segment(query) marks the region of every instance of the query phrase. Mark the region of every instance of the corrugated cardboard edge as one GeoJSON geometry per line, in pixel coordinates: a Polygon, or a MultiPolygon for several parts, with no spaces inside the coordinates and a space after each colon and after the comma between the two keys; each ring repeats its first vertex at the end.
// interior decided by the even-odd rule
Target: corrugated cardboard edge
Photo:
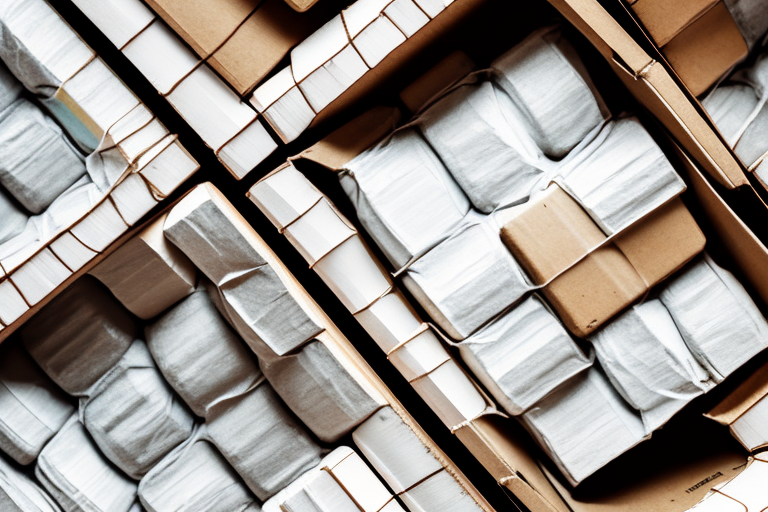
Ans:
{"type": "Polygon", "coordinates": [[[708,413],[703,415],[721,424],[730,426],[752,407],[763,398],[768,396],[768,363],[766,363],[746,380],[730,395],[708,413]]]}

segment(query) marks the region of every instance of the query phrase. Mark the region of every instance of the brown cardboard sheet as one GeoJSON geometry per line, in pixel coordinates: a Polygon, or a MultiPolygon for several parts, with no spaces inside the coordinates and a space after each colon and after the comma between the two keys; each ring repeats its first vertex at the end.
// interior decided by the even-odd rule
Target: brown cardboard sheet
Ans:
{"type": "Polygon", "coordinates": [[[678,0],[671,2],[667,0],[637,0],[630,3],[632,9],[653,39],[659,46],[663,46],[712,7],[719,0],[678,0]]]}

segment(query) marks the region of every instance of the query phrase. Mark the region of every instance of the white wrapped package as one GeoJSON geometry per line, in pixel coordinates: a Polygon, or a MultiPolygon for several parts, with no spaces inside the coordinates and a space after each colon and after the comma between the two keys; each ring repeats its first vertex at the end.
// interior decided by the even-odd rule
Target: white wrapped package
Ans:
{"type": "Polygon", "coordinates": [[[33,213],[40,213],[58,196],[85,174],[86,170],[82,156],[68,143],[61,129],[53,120],[49,118],[35,105],[23,97],[0,114],[0,184],[28,210],[33,213]]]}
{"type": "Polygon", "coordinates": [[[23,232],[27,224],[29,218],[27,214],[20,205],[17,204],[15,200],[2,189],[0,187],[0,245],[23,232]]]}
{"type": "Polygon", "coordinates": [[[562,324],[537,296],[531,296],[466,340],[459,348],[462,357],[472,371],[505,410],[512,415],[521,414],[568,379],[590,367],[592,362],[570,336],[562,324]]]}
{"type": "Polygon", "coordinates": [[[286,289],[279,277],[255,249],[222,208],[228,207],[218,197],[214,197],[209,187],[201,187],[196,188],[171,210],[165,222],[164,231],[167,238],[183,252],[220,290],[227,317],[231,319],[236,329],[258,356],[267,358],[287,353],[297,348],[321,331],[286,289]]]}
{"type": "Polygon", "coordinates": [[[520,114],[507,94],[490,82],[486,81],[478,84],[461,85],[431,106],[418,117],[418,124],[424,136],[475,207],[482,212],[489,213],[498,207],[516,203],[526,199],[545,173],[535,165],[541,156],[520,118],[520,114]]]}
{"type": "Polygon", "coordinates": [[[15,468],[0,456],[0,510],[7,512],[60,512],[61,510],[54,500],[28,476],[15,468]]]}
{"type": "Polygon", "coordinates": [[[367,460],[395,493],[400,493],[442,469],[442,465],[417,435],[391,407],[383,407],[364,422],[353,432],[352,437],[355,443],[367,460]]]}
{"type": "Polygon", "coordinates": [[[405,492],[400,496],[407,509],[412,512],[469,512],[482,510],[475,500],[465,491],[446,469],[431,476],[405,492]]]}
{"type": "Polygon", "coordinates": [[[35,472],[37,478],[56,501],[67,511],[110,512],[129,512],[136,498],[137,484],[114,468],[101,454],[78,419],[73,415],[55,437],[48,443],[39,456],[35,472]]]}
{"type": "Polygon", "coordinates": [[[266,363],[262,361],[262,367],[265,375],[274,389],[288,406],[321,441],[331,443],[346,434],[373,413],[381,405],[334,356],[321,342],[314,340],[297,352],[266,363]]]}
{"type": "Polygon", "coordinates": [[[72,403],[39,368],[23,350],[15,344],[0,350],[0,449],[20,464],[26,465],[34,461],[44,446],[58,431],[75,410],[72,403]]]}
{"type": "Polygon", "coordinates": [[[667,283],[660,293],[660,299],[666,307],[690,350],[717,382],[721,381],[754,356],[768,346],[768,324],[746,291],[733,275],[706,256],[687,267],[667,283]]]}
{"type": "Polygon", "coordinates": [[[393,501],[393,497],[362,459],[350,447],[342,446],[337,448],[323,459],[318,466],[309,471],[264,503],[263,512],[378,512],[393,501]]]}
{"type": "Polygon", "coordinates": [[[17,100],[24,90],[20,82],[10,72],[5,63],[0,60],[0,112],[2,112],[17,100]]]}
{"type": "Polygon", "coordinates": [[[359,220],[393,265],[398,269],[421,252],[426,250],[448,234],[464,217],[469,210],[469,202],[432,150],[414,128],[400,131],[359,155],[345,166],[347,171],[340,174],[340,183],[355,207],[359,220]]]}
{"type": "Polygon", "coordinates": [[[750,48],[754,47],[763,40],[768,30],[768,10],[762,0],[725,0],[725,4],[733,17],[742,35],[750,48]]]}
{"type": "Polygon", "coordinates": [[[628,406],[597,367],[593,366],[589,371],[583,372],[564,384],[521,416],[523,422],[540,445],[551,457],[572,485],[576,485],[619,456],[645,439],[646,435],[644,426],[639,414],[628,406]]]}
{"type": "Polygon", "coordinates": [[[768,152],[768,104],[763,104],[739,139],[734,149],[737,155],[746,166],[751,167],[762,157],[768,152]]]}
{"type": "Polygon", "coordinates": [[[209,412],[207,426],[211,440],[258,498],[263,501],[269,498],[320,461],[321,448],[317,445],[303,427],[286,408],[270,386],[265,382],[255,386],[245,394],[218,402],[209,412]]]}
{"type": "Polygon", "coordinates": [[[658,299],[653,299],[631,308],[588,339],[595,348],[598,360],[613,385],[629,404],[641,412],[648,433],[657,429],[695,397],[702,394],[714,385],[709,373],[700,365],[688,349],[668,311],[658,299]]]}
{"type": "Polygon", "coordinates": [[[716,88],[701,102],[728,144],[733,147],[741,134],[750,116],[757,107],[759,99],[757,92],[751,85],[740,83],[729,83],[716,88]]]}
{"type": "Polygon", "coordinates": [[[558,29],[544,28],[532,34],[493,62],[491,66],[498,84],[520,108],[529,127],[531,135],[545,154],[551,158],[558,159],[564,156],[590,132],[607,118],[608,113],[574,49],[563,38],[558,29]]]}
{"type": "Polygon", "coordinates": [[[619,231],[678,195],[685,190],[685,184],[656,143],[636,117],[618,119],[604,128],[599,138],[584,151],[590,151],[576,167],[564,172],[563,184],[584,208],[605,233],[609,235],[619,231]]]}
{"type": "Polygon", "coordinates": [[[118,363],[96,385],[88,398],[81,399],[80,414],[83,423],[104,455],[129,476],[138,480],[165,455],[188,438],[191,434],[194,422],[192,416],[163,379],[143,341],[136,340],[118,363]]]}
{"type": "Polygon", "coordinates": [[[488,219],[470,214],[461,229],[410,265],[403,275],[403,283],[416,298],[440,327],[456,340],[464,339],[522,297],[530,288],[518,264],[502,243],[492,219],[488,219]]]}
{"type": "Polygon", "coordinates": [[[261,377],[261,373],[250,351],[217,310],[205,289],[201,287],[145,328],[145,333],[149,349],[167,381],[198,416],[205,417],[208,409],[220,400],[243,393],[261,377]]]}
{"type": "Polygon", "coordinates": [[[160,461],[140,482],[138,491],[141,502],[148,512],[194,511],[217,512],[258,512],[262,509],[241,479],[206,437],[205,428],[201,426],[190,438],[160,461]]]}
{"type": "Polygon", "coordinates": [[[71,395],[82,395],[106,373],[123,355],[136,337],[137,327],[132,317],[96,279],[84,275],[48,304],[21,329],[21,336],[26,349],[54,382],[71,395]]]}

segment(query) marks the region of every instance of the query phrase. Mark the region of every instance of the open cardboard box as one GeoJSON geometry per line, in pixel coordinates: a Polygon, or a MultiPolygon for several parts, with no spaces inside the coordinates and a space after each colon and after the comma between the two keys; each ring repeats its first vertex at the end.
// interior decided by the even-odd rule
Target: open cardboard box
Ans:
{"type": "MultiPolygon", "coordinates": [[[[33,0],[24,7],[39,9],[41,23],[49,23],[47,37],[29,36],[18,42],[19,61],[39,61],[61,84],[52,95],[40,99],[75,143],[95,161],[105,163],[103,194],[81,215],[47,239],[35,244],[33,253],[24,249],[0,264],[0,290],[3,296],[0,311],[0,340],[4,339],[68,283],[108,251],[110,243],[122,235],[200,167],[177,140],[44,0],[33,0]],[[110,97],[107,109],[96,88],[100,85],[108,85],[117,93],[110,97]],[[56,56],[64,38],[71,53],[66,59],[56,56]]],[[[14,38],[13,27],[18,21],[10,13],[8,35],[14,38]]]]}
{"type": "MultiPolygon", "coordinates": [[[[600,471],[574,490],[569,488],[516,422],[498,415],[486,414],[451,429],[500,484],[532,511],[621,511],[632,509],[676,512],[686,510],[702,499],[712,487],[736,475],[743,469],[747,455],[725,431],[703,417],[707,402],[727,392],[753,369],[751,362],[704,399],[697,400],[648,441],[633,449],[600,471]]],[[[684,199],[700,224],[706,226],[710,253],[716,253],[750,290],[757,304],[768,304],[768,250],[726,204],[695,162],[667,137],[662,136],[661,144],[669,150],[668,155],[689,184],[684,199]]],[[[595,23],[601,19],[600,33],[617,45],[626,33],[596,2],[577,0],[571,2],[552,0],[554,4],[586,34],[598,48],[636,96],[654,100],[647,103],[649,110],[674,118],[679,112],[670,108],[661,93],[669,89],[680,98],[679,113],[699,115],[669,74],[636,45],[630,47],[622,60],[618,58],[606,40],[598,36],[585,19],[595,23]]],[[[333,173],[352,158],[390,132],[403,116],[394,108],[379,108],[355,120],[290,160],[290,164],[298,169],[351,220],[355,216],[333,173]]],[[[416,87],[408,88],[401,96],[403,103],[413,110],[467,72],[466,61],[460,59],[439,64],[438,71],[429,71],[416,87]]],[[[741,169],[734,165],[720,166],[713,158],[706,158],[709,165],[705,170],[723,187],[749,186],[741,169]]],[[[512,30],[508,29],[501,44],[493,38],[494,17],[479,24],[490,36],[485,50],[493,57],[518,41],[509,41],[512,30]]],[[[525,36],[535,25],[549,23],[550,17],[521,19],[525,30],[518,35],[525,36]]],[[[476,52],[483,53],[476,46],[479,42],[470,32],[463,40],[476,52]]],[[[377,250],[365,247],[375,265],[382,266],[377,250]]],[[[717,136],[700,126],[702,136],[717,136]]],[[[700,156],[710,156],[697,145],[700,156]]]]}

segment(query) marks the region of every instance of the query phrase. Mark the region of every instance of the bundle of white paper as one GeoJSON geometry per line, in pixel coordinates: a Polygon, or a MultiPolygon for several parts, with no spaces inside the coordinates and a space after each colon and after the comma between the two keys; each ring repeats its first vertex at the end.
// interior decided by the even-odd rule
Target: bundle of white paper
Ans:
{"type": "Polygon", "coordinates": [[[573,168],[564,172],[563,185],[580,203],[607,235],[619,231],[681,193],[685,190],[685,184],[652,138],[636,117],[620,119],[606,126],[598,138],[585,151],[585,158],[573,168]]]}
{"type": "Polygon", "coordinates": [[[130,311],[139,318],[148,319],[155,317],[194,291],[197,278],[197,270],[188,258],[177,248],[168,242],[163,233],[164,216],[154,221],[137,235],[130,239],[90,272],[95,277],[108,287],[114,296],[130,311]]]}
{"type": "Polygon", "coordinates": [[[383,407],[359,426],[352,434],[353,440],[367,460],[395,493],[401,493],[421,481],[443,469],[439,461],[432,455],[416,433],[399,417],[391,407],[383,407]]]}
{"type": "Polygon", "coordinates": [[[688,349],[668,311],[657,298],[632,307],[590,338],[602,367],[612,383],[627,402],[641,413],[648,432],[657,429],[691,400],[713,387],[714,383],[707,371],[702,368],[688,349]]]}
{"type": "Polygon", "coordinates": [[[768,104],[764,103],[758,112],[752,117],[750,122],[739,139],[734,149],[737,155],[746,166],[750,167],[768,152],[768,104]]]}
{"type": "Polygon", "coordinates": [[[732,433],[746,449],[752,452],[768,445],[768,399],[764,396],[731,424],[730,429],[732,433]]]}
{"type": "Polygon", "coordinates": [[[535,32],[493,62],[491,66],[497,83],[519,107],[534,139],[541,150],[554,160],[563,157],[591,131],[608,117],[608,112],[575,51],[556,29],[546,28],[535,32]]]}
{"type": "Polygon", "coordinates": [[[82,157],[67,142],[62,131],[54,121],[46,117],[38,107],[25,98],[21,98],[0,114],[0,184],[11,194],[31,213],[39,213],[86,172],[82,157]]]}
{"type": "Polygon", "coordinates": [[[739,136],[743,133],[745,126],[753,112],[758,106],[759,97],[757,92],[751,85],[743,83],[729,83],[717,87],[707,97],[702,100],[703,105],[725,139],[731,147],[735,146],[739,136]]]}
{"type": "Polygon", "coordinates": [[[446,236],[464,218],[470,207],[469,202],[432,150],[415,129],[407,129],[398,132],[354,158],[345,167],[349,172],[340,173],[340,183],[355,207],[359,220],[393,265],[398,269],[419,253],[426,250],[446,236]]]}
{"type": "Polygon", "coordinates": [[[719,382],[768,346],[768,324],[747,292],[733,275],[706,256],[686,268],[667,283],[660,293],[660,298],[674,320],[677,327],[692,353],[714,378],[719,382]]]}
{"type": "Polygon", "coordinates": [[[760,512],[768,509],[768,495],[765,491],[765,483],[768,479],[768,458],[763,454],[757,454],[743,471],[731,480],[719,486],[708,494],[706,498],[688,511],[693,512],[760,512]]]}
{"type": "Polygon", "coordinates": [[[470,496],[446,469],[431,476],[400,495],[403,502],[410,512],[428,512],[432,511],[451,512],[460,512],[481,511],[479,504],[470,496]]]}
{"type": "Polygon", "coordinates": [[[536,165],[541,153],[528,134],[519,112],[507,94],[495,86],[492,82],[485,81],[478,84],[468,84],[460,86],[430,107],[418,117],[418,124],[424,136],[476,208],[488,214],[498,207],[515,203],[526,199],[544,173],[536,165]]]}
{"type": "Polygon", "coordinates": [[[207,426],[211,440],[259,499],[266,500],[319,462],[321,450],[302,426],[286,408],[270,386],[265,382],[254,386],[242,395],[221,400],[208,411],[207,426]]]}
{"type": "Polygon", "coordinates": [[[261,377],[261,373],[253,356],[242,341],[221,316],[204,288],[200,288],[144,329],[150,351],[167,381],[187,403],[196,415],[204,418],[208,409],[220,400],[243,393],[261,377]]]}
{"type": "Polygon", "coordinates": [[[725,0],[725,4],[733,17],[742,35],[750,48],[754,47],[764,39],[768,30],[768,11],[760,0],[725,0]]]}
{"type": "Polygon", "coordinates": [[[198,187],[169,212],[164,227],[165,236],[184,253],[221,291],[228,318],[240,320],[234,324],[236,329],[258,356],[266,358],[282,355],[296,349],[321,331],[286,289],[279,277],[254,248],[210,195],[205,187],[198,187]]]}
{"type": "Polygon", "coordinates": [[[61,388],[71,395],[82,395],[119,361],[135,339],[136,327],[134,320],[97,280],[86,276],[79,279],[46,306],[22,328],[21,334],[25,347],[40,366],[61,388]]]}
{"type": "Polygon", "coordinates": [[[263,508],[264,512],[373,512],[402,510],[402,508],[385,508],[394,498],[361,458],[350,448],[343,446],[337,448],[323,459],[318,466],[309,471],[264,503],[263,508]]]}
{"type": "Polygon", "coordinates": [[[48,443],[39,456],[35,470],[36,477],[65,511],[86,510],[96,512],[128,512],[136,498],[137,484],[114,468],[101,454],[76,416],[72,416],[54,438],[48,443]]]}
{"type": "Polygon", "coordinates": [[[542,447],[556,463],[571,484],[576,485],[620,455],[645,439],[645,428],[639,415],[627,405],[595,365],[590,370],[581,373],[565,383],[521,416],[523,422],[542,447]]]}
{"type": "Polygon", "coordinates": [[[80,414],[83,423],[104,455],[129,476],[138,480],[165,455],[189,437],[193,426],[192,416],[163,379],[143,341],[136,340],[118,363],[94,387],[87,398],[81,399],[80,414]]]}
{"type": "Polygon", "coordinates": [[[293,75],[292,69],[289,65],[277,73],[258,87],[254,92],[249,101],[264,117],[273,128],[283,142],[287,143],[296,139],[307,128],[315,118],[315,114],[302,92],[296,85],[293,75]]]}
{"type": "Polygon", "coordinates": [[[17,462],[25,465],[33,462],[49,439],[53,437],[75,410],[68,399],[41,371],[24,351],[16,345],[12,345],[0,353],[0,449],[17,462]]]}
{"type": "Polygon", "coordinates": [[[0,510],[11,512],[60,512],[60,508],[48,494],[42,489],[28,476],[11,465],[0,455],[0,510]]]}
{"type": "Polygon", "coordinates": [[[474,374],[507,412],[513,415],[521,414],[568,379],[590,367],[592,362],[577,345],[554,314],[534,294],[466,340],[460,347],[462,357],[474,374]]]}
{"type": "Polygon", "coordinates": [[[321,342],[314,340],[302,348],[298,353],[284,356],[271,362],[262,362],[263,371],[272,386],[290,408],[321,441],[331,443],[346,434],[373,413],[381,404],[382,400],[370,393],[336,358],[321,342]]]}
{"type": "Polygon", "coordinates": [[[492,219],[470,214],[457,232],[414,262],[403,275],[403,283],[436,322],[441,327],[454,339],[462,340],[521,298],[530,288],[517,263],[502,243],[492,219]]]}
{"type": "Polygon", "coordinates": [[[166,512],[186,510],[193,510],[211,512],[259,512],[261,509],[255,499],[241,479],[206,437],[205,427],[200,427],[188,440],[166,456],[140,481],[138,492],[142,503],[148,512],[166,512]]]}
{"type": "Polygon", "coordinates": [[[25,211],[2,189],[0,189],[0,245],[20,234],[25,228],[29,217],[25,211]]]}

